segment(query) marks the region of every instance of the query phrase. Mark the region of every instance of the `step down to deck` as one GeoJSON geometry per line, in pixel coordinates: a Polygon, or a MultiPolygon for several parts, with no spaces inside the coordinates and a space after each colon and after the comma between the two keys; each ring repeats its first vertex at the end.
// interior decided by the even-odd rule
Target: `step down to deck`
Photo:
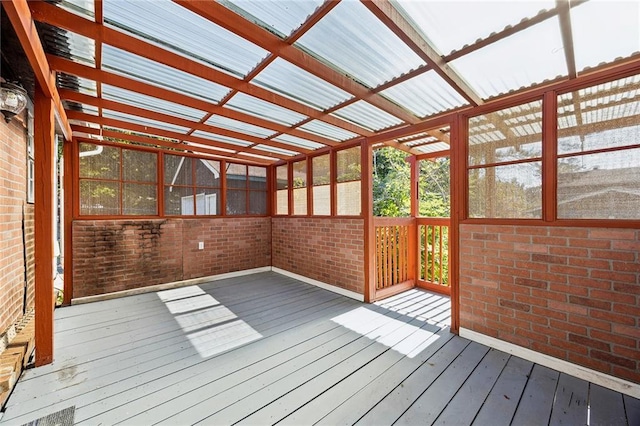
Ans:
{"type": "Polygon", "coordinates": [[[34,310],[24,315],[20,322],[11,326],[3,336],[0,348],[0,407],[4,406],[5,403],[22,372],[23,368],[27,365],[35,345],[35,329],[34,310]]]}

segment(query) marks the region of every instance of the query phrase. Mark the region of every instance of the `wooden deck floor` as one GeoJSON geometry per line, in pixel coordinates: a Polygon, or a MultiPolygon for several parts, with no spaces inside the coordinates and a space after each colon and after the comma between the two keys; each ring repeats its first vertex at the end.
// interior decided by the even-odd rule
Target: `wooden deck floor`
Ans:
{"type": "Polygon", "coordinates": [[[640,401],[449,334],[449,299],[416,289],[373,305],[366,305],[274,273],[263,273],[206,284],[56,310],[55,363],[25,373],[9,401],[1,423],[19,425],[73,406],[76,424],[98,425],[205,424],[359,424],[548,425],[640,425],[640,401]]]}

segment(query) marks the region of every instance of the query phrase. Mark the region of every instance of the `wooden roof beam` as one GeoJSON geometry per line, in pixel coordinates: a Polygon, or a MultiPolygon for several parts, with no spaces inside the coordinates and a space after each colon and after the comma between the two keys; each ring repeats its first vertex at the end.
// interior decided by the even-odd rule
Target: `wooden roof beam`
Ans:
{"type": "Polygon", "coordinates": [[[418,122],[418,118],[401,107],[345,75],[325,64],[309,54],[285,41],[254,23],[248,21],[233,11],[216,2],[195,2],[183,0],[173,0],[178,4],[220,26],[259,46],[333,85],[353,95],[357,98],[368,102],[386,112],[410,124],[418,122]]]}
{"type": "Polygon", "coordinates": [[[140,39],[108,27],[97,24],[53,5],[41,1],[29,3],[34,19],[62,28],[93,39],[97,42],[108,44],[117,48],[157,62],[244,93],[302,114],[363,136],[371,136],[372,132],[350,122],[317,110],[313,108],[223,72],[140,39]]]}
{"type": "Polygon", "coordinates": [[[48,64],[43,46],[42,45],[28,4],[26,0],[8,0],[1,3],[17,35],[23,49],[34,72],[37,81],[42,93],[53,101],[56,114],[59,120],[62,131],[66,140],[70,140],[72,133],[66,114],[59,97],[55,82],[55,75],[51,70],[48,64]]]}
{"type": "Polygon", "coordinates": [[[389,0],[361,0],[364,5],[409,47],[428,64],[451,86],[462,96],[473,105],[479,105],[483,104],[482,98],[469,86],[467,82],[450,67],[435,49],[428,40],[423,37],[403,14],[395,8],[389,0]]]}
{"type": "Polygon", "coordinates": [[[384,146],[385,145],[397,149],[412,155],[420,155],[421,153],[420,151],[403,144],[398,142],[394,140],[383,141],[384,146]]]}
{"type": "Polygon", "coordinates": [[[556,0],[556,8],[558,11],[558,15],[564,50],[568,73],[569,78],[572,79],[576,78],[577,74],[574,47],[570,14],[570,10],[571,6],[569,0],[556,0]]]}

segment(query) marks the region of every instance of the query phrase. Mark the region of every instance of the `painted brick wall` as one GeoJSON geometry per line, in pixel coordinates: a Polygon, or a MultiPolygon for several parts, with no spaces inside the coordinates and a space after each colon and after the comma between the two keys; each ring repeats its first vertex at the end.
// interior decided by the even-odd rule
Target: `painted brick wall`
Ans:
{"type": "Polygon", "coordinates": [[[460,286],[461,326],[491,336],[546,354],[635,382],[640,384],[640,230],[582,228],[472,225],[461,225],[460,286]]]}
{"type": "Polygon", "coordinates": [[[259,267],[270,266],[270,218],[205,218],[193,219],[127,220],[74,221],[73,226],[73,276],[74,298],[106,293],[259,267]],[[198,250],[199,241],[204,241],[204,250],[198,250]]]}
{"type": "Polygon", "coordinates": [[[33,256],[33,206],[26,203],[26,130],[19,116],[13,119],[9,124],[5,123],[4,119],[0,119],[0,333],[4,332],[7,327],[18,320],[22,316],[23,308],[25,277],[25,268],[27,268],[27,309],[34,305],[33,256]],[[23,209],[24,211],[24,224],[26,231],[27,261],[25,266],[25,244],[23,244],[23,209]]]}
{"type": "Polygon", "coordinates": [[[360,219],[320,218],[272,218],[272,240],[273,266],[336,286],[362,294],[364,290],[364,221],[360,219]]]}

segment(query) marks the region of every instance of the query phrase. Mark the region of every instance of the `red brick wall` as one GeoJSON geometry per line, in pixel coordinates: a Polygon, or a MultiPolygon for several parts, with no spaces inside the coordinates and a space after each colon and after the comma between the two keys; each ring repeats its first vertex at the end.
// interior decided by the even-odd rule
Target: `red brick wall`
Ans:
{"type": "Polygon", "coordinates": [[[28,289],[27,308],[32,307],[34,302],[33,259],[33,206],[26,203],[26,131],[22,121],[17,117],[8,124],[0,117],[0,335],[9,326],[22,316],[23,308],[25,276],[25,266],[28,273],[28,289]],[[23,226],[23,208],[25,221],[27,254],[27,266],[24,261],[23,226]]]}
{"type": "Polygon", "coordinates": [[[574,363],[635,382],[640,384],[640,230],[582,228],[472,225],[461,225],[460,284],[461,326],[469,329],[574,363]]]}
{"type": "Polygon", "coordinates": [[[364,221],[360,219],[320,218],[272,218],[272,238],[273,266],[329,284],[362,294],[364,289],[364,221]]]}
{"type": "Polygon", "coordinates": [[[270,266],[270,218],[205,218],[197,219],[119,220],[73,221],[73,298],[137,288],[152,285],[266,266],[270,266]],[[198,250],[199,241],[204,241],[204,250],[198,250]]]}

